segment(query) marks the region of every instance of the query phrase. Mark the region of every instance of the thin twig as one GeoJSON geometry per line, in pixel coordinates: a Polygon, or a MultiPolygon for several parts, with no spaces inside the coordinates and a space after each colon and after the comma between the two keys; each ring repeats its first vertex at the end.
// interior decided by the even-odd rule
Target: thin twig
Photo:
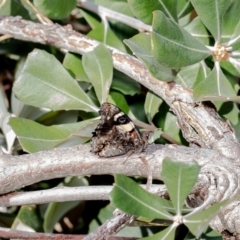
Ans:
{"type": "Polygon", "coordinates": [[[36,239],[47,240],[51,239],[56,240],[66,239],[75,240],[80,240],[84,238],[84,236],[83,235],[79,235],[61,234],[57,234],[43,233],[27,232],[15,230],[9,229],[11,228],[6,228],[0,227],[0,235],[1,239],[36,239]]]}

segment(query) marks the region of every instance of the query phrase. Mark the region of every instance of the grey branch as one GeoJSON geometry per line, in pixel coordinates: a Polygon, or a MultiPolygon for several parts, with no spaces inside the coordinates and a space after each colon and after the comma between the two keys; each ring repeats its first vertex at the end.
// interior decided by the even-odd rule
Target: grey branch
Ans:
{"type": "MultiPolygon", "coordinates": [[[[182,161],[196,161],[203,167],[197,184],[194,189],[198,190],[204,201],[213,198],[216,202],[230,197],[237,192],[239,192],[239,166],[240,146],[235,134],[228,121],[224,121],[220,118],[212,104],[195,103],[190,89],[186,88],[175,83],[167,83],[159,80],[150,75],[145,66],[136,58],[109,47],[112,55],[114,67],[115,68],[131,77],[165,100],[177,117],[177,122],[182,131],[184,136],[191,145],[196,147],[187,148],[174,146],[152,146],[148,148],[147,155],[150,163],[153,167],[153,179],[160,179],[161,163],[165,156],[182,161]]],[[[69,148],[69,152],[59,149],[51,151],[15,157],[2,155],[0,178],[0,193],[6,193],[41,180],[72,175],[70,176],[93,174],[107,174],[122,173],[128,175],[133,175],[146,176],[146,170],[137,156],[123,164],[122,158],[100,159],[82,150],[88,146],[74,148],[69,148]],[[7,157],[9,161],[4,161],[7,157]]],[[[99,43],[73,30],[68,26],[63,27],[56,24],[52,25],[44,25],[24,20],[19,17],[0,17],[0,34],[7,34],[16,39],[51,45],[57,48],[81,54],[83,54],[94,49],[99,43]]],[[[212,223],[213,228],[219,231],[223,229],[233,233],[240,233],[240,228],[239,217],[240,213],[239,202],[236,201],[224,209],[212,223]]]]}
{"type": "MultiPolygon", "coordinates": [[[[19,206],[24,205],[37,204],[41,204],[55,202],[78,201],[94,200],[92,201],[101,200],[109,200],[109,194],[113,187],[111,186],[82,186],[80,187],[56,187],[52,189],[24,192],[12,192],[8,194],[5,194],[0,197],[0,207],[19,206]]],[[[150,192],[155,194],[159,196],[165,196],[167,193],[165,185],[154,185],[154,183],[151,187],[150,192]]],[[[147,185],[140,185],[145,189],[147,185]]]]}

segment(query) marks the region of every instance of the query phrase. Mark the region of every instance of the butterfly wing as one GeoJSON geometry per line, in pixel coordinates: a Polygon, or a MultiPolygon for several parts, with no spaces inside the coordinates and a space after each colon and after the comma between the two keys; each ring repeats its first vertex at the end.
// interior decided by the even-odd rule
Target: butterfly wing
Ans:
{"type": "Polygon", "coordinates": [[[130,151],[136,151],[141,152],[146,148],[147,144],[147,139],[142,138],[138,130],[128,116],[118,108],[116,106],[109,103],[103,103],[100,109],[99,113],[101,117],[100,122],[93,133],[92,142],[92,149],[91,151],[97,154],[102,157],[111,157],[125,154],[130,151]]]}

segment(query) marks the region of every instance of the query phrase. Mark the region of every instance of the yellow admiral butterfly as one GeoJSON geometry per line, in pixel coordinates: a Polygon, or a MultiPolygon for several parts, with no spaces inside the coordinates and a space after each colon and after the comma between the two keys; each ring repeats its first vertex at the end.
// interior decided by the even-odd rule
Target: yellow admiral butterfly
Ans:
{"type": "Polygon", "coordinates": [[[103,103],[99,111],[101,117],[100,122],[93,133],[91,145],[92,150],[90,151],[102,157],[111,157],[125,154],[129,152],[140,152],[144,151],[148,143],[149,132],[141,135],[139,131],[135,126],[129,117],[117,107],[115,105],[108,103],[103,103]]]}

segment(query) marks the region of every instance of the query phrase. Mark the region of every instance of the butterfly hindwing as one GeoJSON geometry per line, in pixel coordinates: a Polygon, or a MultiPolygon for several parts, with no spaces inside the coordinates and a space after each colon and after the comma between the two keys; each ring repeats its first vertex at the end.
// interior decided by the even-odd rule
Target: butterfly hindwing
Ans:
{"type": "Polygon", "coordinates": [[[128,153],[130,151],[138,152],[142,152],[146,148],[147,144],[148,137],[143,137],[133,123],[129,117],[117,107],[109,103],[103,103],[100,109],[99,113],[101,117],[100,122],[93,133],[92,140],[92,152],[102,157],[111,157],[128,153]]]}

